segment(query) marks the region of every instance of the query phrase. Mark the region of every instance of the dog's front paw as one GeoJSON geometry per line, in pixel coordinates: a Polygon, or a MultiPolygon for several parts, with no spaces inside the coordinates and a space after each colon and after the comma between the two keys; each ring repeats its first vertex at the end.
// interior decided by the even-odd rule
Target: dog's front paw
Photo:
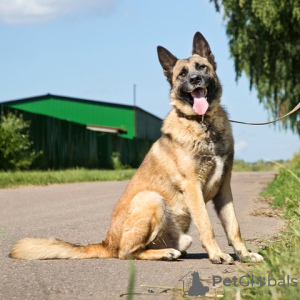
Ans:
{"type": "Polygon", "coordinates": [[[215,264],[233,264],[234,262],[233,258],[228,254],[221,253],[221,254],[214,255],[213,257],[210,257],[211,262],[215,264]]]}
{"type": "Polygon", "coordinates": [[[162,260],[167,260],[169,261],[176,260],[181,256],[181,252],[175,249],[167,249],[165,253],[162,258],[162,260]]]}
{"type": "Polygon", "coordinates": [[[245,262],[250,262],[255,263],[260,262],[264,260],[263,256],[259,255],[261,254],[255,253],[250,253],[252,252],[248,253],[247,254],[247,255],[242,256],[237,253],[240,261],[245,262]]]}

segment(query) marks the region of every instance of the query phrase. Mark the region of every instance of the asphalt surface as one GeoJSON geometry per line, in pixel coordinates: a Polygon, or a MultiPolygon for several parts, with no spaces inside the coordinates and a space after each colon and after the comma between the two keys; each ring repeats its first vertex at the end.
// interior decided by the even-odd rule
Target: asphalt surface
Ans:
{"type": "MultiPolygon", "coordinates": [[[[26,237],[54,237],[74,243],[86,244],[100,242],[104,239],[109,226],[112,209],[127,185],[128,182],[102,182],[56,185],[40,187],[26,187],[0,190],[0,299],[127,299],[119,295],[127,293],[129,274],[129,261],[123,261],[116,259],[57,260],[33,261],[21,261],[12,259],[8,257],[12,245],[15,240],[26,237]]],[[[218,275],[223,277],[233,276],[236,270],[241,267],[241,263],[237,262],[233,265],[214,265],[210,263],[207,255],[201,245],[196,228],[192,226],[189,233],[193,238],[193,243],[186,258],[174,262],[156,261],[132,261],[136,269],[136,279],[135,292],[143,295],[135,295],[135,299],[182,299],[182,295],[178,292],[174,294],[159,287],[176,287],[181,288],[184,281],[178,281],[186,274],[185,280],[186,287],[191,277],[191,272],[198,271],[201,279],[211,286],[212,275],[218,275]]],[[[259,241],[270,238],[280,230],[284,224],[278,217],[253,216],[251,213],[266,209],[266,205],[257,200],[259,194],[274,177],[274,173],[233,173],[232,185],[235,207],[243,238],[247,241],[248,248],[255,252],[259,246],[259,241]]],[[[218,244],[226,253],[233,254],[232,248],[228,246],[224,232],[210,202],[208,208],[218,244]]]]}

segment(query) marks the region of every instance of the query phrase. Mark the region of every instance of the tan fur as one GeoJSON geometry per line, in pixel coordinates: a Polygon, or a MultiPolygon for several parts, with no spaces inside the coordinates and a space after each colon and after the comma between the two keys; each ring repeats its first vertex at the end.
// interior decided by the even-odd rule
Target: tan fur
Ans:
{"type": "Polygon", "coordinates": [[[232,263],[231,256],[222,252],[216,242],[212,228],[205,205],[209,200],[213,200],[229,241],[241,259],[249,259],[253,261],[259,261],[263,258],[257,254],[249,254],[242,240],[238,223],[234,211],[230,183],[233,155],[233,141],[231,129],[225,110],[220,106],[221,87],[215,72],[216,65],[208,44],[201,34],[197,33],[194,38],[193,56],[184,60],[179,60],[162,47],[158,49],[160,62],[171,85],[170,102],[173,108],[165,120],[162,129],[162,136],[152,147],[113,210],[110,228],[104,241],[99,245],[78,246],[54,239],[23,239],[14,245],[11,252],[12,258],[25,259],[30,259],[111,257],[155,260],[159,259],[172,260],[176,259],[190,246],[192,239],[186,234],[192,220],[198,228],[202,243],[208,253],[210,260],[214,263],[232,263]],[[178,77],[184,67],[187,71],[188,75],[196,73],[213,82],[212,98],[204,120],[193,111],[192,106],[187,100],[178,98],[183,88],[183,79],[178,77]],[[194,71],[197,63],[206,65],[202,71],[194,71]]]}

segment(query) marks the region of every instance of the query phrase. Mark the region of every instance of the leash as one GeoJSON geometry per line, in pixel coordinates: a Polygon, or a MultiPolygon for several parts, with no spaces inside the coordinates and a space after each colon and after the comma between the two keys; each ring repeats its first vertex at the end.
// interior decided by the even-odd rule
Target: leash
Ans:
{"type": "Polygon", "coordinates": [[[283,116],[276,119],[272,121],[261,123],[252,123],[237,121],[233,120],[229,120],[230,122],[242,124],[249,125],[265,125],[273,123],[278,121],[297,111],[299,108],[300,110],[300,103],[298,103],[298,105],[292,110],[283,116]]]}

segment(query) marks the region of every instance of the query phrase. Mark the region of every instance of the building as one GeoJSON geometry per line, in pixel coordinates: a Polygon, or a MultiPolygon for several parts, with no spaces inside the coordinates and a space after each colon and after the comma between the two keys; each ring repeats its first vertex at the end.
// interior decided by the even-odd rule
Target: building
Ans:
{"type": "Polygon", "coordinates": [[[161,119],[137,107],[126,105],[122,105],[48,94],[41,96],[27,98],[0,103],[2,113],[5,114],[11,111],[23,115],[24,120],[31,120],[30,133],[36,151],[42,150],[42,155],[34,162],[33,168],[53,169],[80,167],[94,168],[111,167],[111,157],[114,151],[119,153],[121,162],[136,168],[141,162],[154,141],[160,137],[161,119]]]}

